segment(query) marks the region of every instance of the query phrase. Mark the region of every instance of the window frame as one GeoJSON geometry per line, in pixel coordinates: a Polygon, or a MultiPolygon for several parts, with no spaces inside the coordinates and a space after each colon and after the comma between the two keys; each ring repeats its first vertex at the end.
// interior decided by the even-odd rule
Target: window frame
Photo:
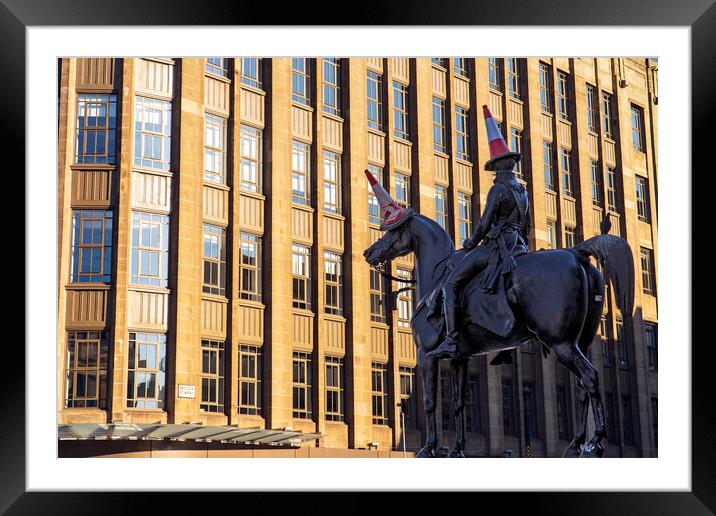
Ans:
{"type": "Polygon", "coordinates": [[[292,102],[307,106],[311,105],[311,58],[292,58],[292,90],[292,102]],[[296,68],[301,60],[304,66],[301,68],[296,68]]]}
{"type": "Polygon", "coordinates": [[[245,85],[261,90],[263,87],[263,59],[254,57],[241,57],[241,67],[240,82],[245,85]],[[247,68],[255,69],[256,74],[254,75],[246,74],[247,68]],[[247,67],[247,62],[249,62],[253,65],[251,67],[247,67]]]}
{"type": "Polygon", "coordinates": [[[640,247],[640,264],[642,275],[642,287],[643,293],[652,296],[656,296],[656,290],[654,266],[653,250],[644,247],[640,247]]]}
{"type": "Polygon", "coordinates": [[[203,223],[203,240],[202,253],[203,273],[202,292],[210,294],[224,296],[226,293],[226,229],[218,226],[203,223]],[[214,253],[214,246],[216,246],[216,253],[214,253]],[[209,254],[207,254],[207,244],[208,246],[209,254]]]}
{"type": "Polygon", "coordinates": [[[569,74],[562,71],[558,70],[557,75],[557,114],[560,119],[566,121],[570,121],[569,110],[569,74]]]}
{"type": "Polygon", "coordinates": [[[240,190],[261,194],[263,181],[263,130],[244,124],[240,124],[240,143],[239,147],[240,169],[240,190]],[[255,177],[252,178],[252,170],[255,177]],[[249,152],[245,152],[248,148],[249,152]],[[249,171],[248,175],[245,173],[249,171]]]}
{"type": "Polygon", "coordinates": [[[394,123],[394,137],[409,141],[410,139],[410,126],[409,103],[409,86],[393,80],[393,101],[394,123]]]}
{"type": "Polygon", "coordinates": [[[241,414],[262,416],[263,392],[263,348],[260,346],[240,343],[238,353],[238,391],[237,395],[238,413],[241,414]],[[249,367],[247,372],[245,365],[249,367]]]}
{"type": "Polygon", "coordinates": [[[227,181],[227,154],[226,150],[227,144],[227,129],[228,123],[227,119],[205,112],[204,121],[204,181],[226,185],[227,181]]]}
{"type": "Polygon", "coordinates": [[[328,150],[323,149],[323,210],[330,213],[338,214],[342,214],[342,155],[328,150]]]}
{"type": "Polygon", "coordinates": [[[371,362],[371,389],[372,411],[372,425],[378,425],[385,426],[389,424],[390,417],[388,402],[388,364],[380,362],[371,362]]]}
{"type": "MultiPolygon", "coordinates": [[[[171,101],[163,100],[137,95],[135,99],[134,112],[134,128],[133,133],[134,139],[133,166],[169,171],[171,167],[171,139],[172,105],[171,101]],[[159,148],[160,158],[145,155],[147,137],[159,140],[159,148]],[[161,113],[160,131],[147,130],[147,125],[157,125],[146,121],[149,110],[161,113]]],[[[156,143],[152,143],[153,148],[156,143]]]]}
{"type": "Polygon", "coordinates": [[[292,202],[299,205],[310,206],[311,202],[311,188],[310,161],[311,145],[302,141],[292,140],[292,202]],[[302,185],[304,190],[298,190],[297,187],[302,185]],[[303,163],[303,170],[300,168],[303,163]]]}
{"type": "Polygon", "coordinates": [[[112,283],[112,278],[113,210],[74,209],[72,213],[72,242],[70,252],[70,283],[112,283]],[[95,251],[100,253],[100,270],[97,274],[92,270],[87,273],[83,272],[85,253],[89,248],[89,266],[93,266],[95,251]],[[84,242],[86,230],[85,221],[93,223],[90,231],[92,238],[92,242],[84,242]],[[94,241],[94,226],[97,222],[101,225],[100,234],[102,242],[98,243],[94,241]]]}
{"type": "Polygon", "coordinates": [[[521,81],[522,77],[521,62],[518,58],[507,58],[507,72],[508,96],[518,100],[522,100],[522,88],[521,81]]]}
{"type": "Polygon", "coordinates": [[[292,278],[293,276],[292,303],[293,307],[306,310],[311,310],[312,304],[311,257],[311,248],[302,244],[292,243],[292,278]],[[299,290],[304,294],[302,298],[295,296],[299,290]],[[303,273],[298,269],[302,267],[306,270],[303,273]],[[297,292],[297,285],[303,285],[299,287],[297,292]]]}
{"type": "Polygon", "coordinates": [[[292,416],[294,419],[313,420],[313,395],[312,391],[313,379],[313,358],[311,352],[293,351],[292,364],[292,416]]]}
{"type": "Polygon", "coordinates": [[[341,58],[329,58],[322,58],[323,72],[322,76],[323,90],[323,95],[322,99],[324,112],[335,116],[340,117],[342,108],[341,62],[341,58]],[[333,77],[331,82],[331,74],[333,77]]]}
{"type": "Polygon", "coordinates": [[[374,129],[380,131],[384,131],[384,115],[383,111],[384,107],[383,96],[383,75],[368,69],[366,76],[366,90],[367,112],[367,122],[368,128],[374,129]],[[375,97],[370,97],[373,90],[375,91],[375,97]]]}
{"type": "Polygon", "coordinates": [[[329,250],[324,250],[323,256],[324,272],[324,312],[332,315],[343,316],[344,310],[344,278],[342,258],[342,254],[329,250]],[[329,269],[334,268],[334,270],[329,269]]]}
{"type": "Polygon", "coordinates": [[[325,421],[341,422],[345,420],[345,371],[343,358],[326,354],[325,359],[325,421]]]}
{"type": "Polygon", "coordinates": [[[472,199],[472,195],[464,192],[457,192],[458,222],[458,236],[460,246],[464,240],[472,237],[473,214],[472,199]]]}
{"type": "Polygon", "coordinates": [[[130,242],[130,284],[139,285],[147,285],[167,288],[168,282],[169,227],[169,219],[167,215],[141,211],[133,209],[130,242]],[[157,226],[158,248],[150,245],[142,245],[143,231],[144,225],[157,226]],[[143,256],[147,255],[151,265],[152,255],[156,255],[157,267],[157,274],[143,274],[141,271],[144,263],[143,256]]]}
{"type": "Polygon", "coordinates": [[[562,179],[562,194],[571,198],[574,198],[574,177],[572,171],[572,162],[571,151],[564,147],[560,147],[560,164],[562,179]]]}
{"type": "Polygon", "coordinates": [[[166,334],[134,331],[129,333],[127,359],[127,389],[126,408],[135,409],[165,409],[166,395],[166,334]],[[143,375],[155,375],[155,396],[139,396],[139,389],[141,384],[138,380],[143,375]],[[142,353],[141,349],[142,345],[155,348],[155,354],[154,358],[156,367],[140,367],[142,353]],[[148,339],[151,335],[153,339],[148,339]]]}
{"type": "Polygon", "coordinates": [[[201,382],[200,405],[199,412],[219,413],[223,413],[225,408],[225,372],[226,368],[225,361],[225,343],[221,341],[217,341],[209,339],[201,339],[201,347],[200,345],[202,370],[200,378],[201,382]]]}
{"type": "Polygon", "coordinates": [[[638,219],[646,224],[650,223],[650,212],[648,179],[637,174],[635,180],[636,199],[638,219]]]}
{"type": "Polygon", "coordinates": [[[545,182],[545,190],[556,193],[557,191],[557,182],[555,177],[554,162],[554,151],[552,142],[547,140],[543,140],[543,170],[545,182]]]}
{"type": "Polygon", "coordinates": [[[207,57],[205,65],[205,71],[212,74],[219,76],[228,78],[229,74],[230,58],[212,57],[207,57]],[[213,61],[211,60],[218,60],[218,63],[213,61]]]}
{"type": "Polygon", "coordinates": [[[551,65],[540,61],[539,65],[540,91],[540,104],[541,112],[552,115],[553,114],[553,110],[551,98],[552,83],[553,79],[552,74],[552,69],[551,65]]]}
{"type": "Polygon", "coordinates": [[[435,184],[435,207],[436,217],[435,221],[446,231],[448,230],[448,189],[441,185],[435,184]]]}
{"type": "Polygon", "coordinates": [[[470,161],[469,132],[470,125],[469,110],[470,109],[459,106],[455,106],[455,123],[456,145],[455,151],[456,153],[456,158],[466,161],[470,161]]]}
{"type": "Polygon", "coordinates": [[[438,97],[432,96],[432,115],[433,137],[433,150],[445,154],[447,153],[447,141],[446,118],[446,109],[445,100],[438,97]]]}
{"type": "Polygon", "coordinates": [[[239,237],[239,247],[240,251],[239,260],[239,299],[262,302],[262,236],[246,231],[241,231],[239,237]],[[253,282],[256,286],[255,290],[250,288],[252,281],[245,281],[245,279],[253,277],[253,282]],[[256,264],[245,261],[245,257],[251,258],[252,253],[256,264]],[[245,254],[245,249],[251,251],[249,254],[245,254]]]}
{"type": "Polygon", "coordinates": [[[108,366],[109,346],[106,331],[67,331],[67,344],[65,362],[64,408],[72,409],[77,408],[93,408],[105,411],[108,407],[108,366]],[[92,385],[88,379],[94,376],[94,396],[88,396],[88,387],[92,385]],[[94,347],[95,354],[94,363],[90,362],[90,355],[91,347],[94,347]],[[78,397],[77,392],[81,391],[84,395],[78,397]],[[80,347],[86,347],[85,351],[81,352],[80,347]],[[79,378],[85,378],[81,382],[79,378]],[[80,389],[81,385],[84,389],[80,389]]]}
{"type": "Polygon", "coordinates": [[[77,112],[75,120],[75,148],[73,163],[78,164],[97,164],[116,165],[116,149],[117,95],[109,93],[77,93],[77,112]],[[95,109],[102,105],[104,109],[104,125],[87,125],[87,120],[101,118],[89,114],[91,105],[95,109]],[[97,141],[101,133],[104,133],[104,153],[94,152],[90,154],[86,152],[90,134],[93,138],[95,152],[97,148],[97,141]],[[83,120],[83,125],[79,122],[83,120]]]}

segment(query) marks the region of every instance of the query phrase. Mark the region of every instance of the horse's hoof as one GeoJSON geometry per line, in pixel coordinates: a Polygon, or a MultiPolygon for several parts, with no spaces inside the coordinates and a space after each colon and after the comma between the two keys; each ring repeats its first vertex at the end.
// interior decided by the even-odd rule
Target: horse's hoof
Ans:
{"type": "Polygon", "coordinates": [[[426,446],[422,448],[416,453],[416,458],[433,458],[435,457],[435,453],[433,448],[428,446],[426,446]]]}
{"type": "Polygon", "coordinates": [[[581,457],[584,458],[601,458],[604,452],[604,448],[598,443],[590,443],[585,444],[582,450],[581,457]]]}
{"type": "Polygon", "coordinates": [[[571,445],[570,444],[564,451],[562,455],[562,458],[579,458],[581,453],[581,449],[578,447],[571,445]]]}
{"type": "Polygon", "coordinates": [[[464,453],[461,449],[452,449],[448,455],[448,458],[465,458],[465,454],[464,453]]]}

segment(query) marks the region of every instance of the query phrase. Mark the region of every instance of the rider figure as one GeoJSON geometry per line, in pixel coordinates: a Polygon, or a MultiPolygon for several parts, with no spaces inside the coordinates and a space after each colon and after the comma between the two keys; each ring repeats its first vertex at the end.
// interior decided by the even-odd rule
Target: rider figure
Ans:
{"type": "Polygon", "coordinates": [[[489,142],[491,157],[484,167],[495,172],[494,183],[488,193],[484,212],[471,238],[466,239],[463,246],[468,250],[450,274],[442,290],[443,296],[446,330],[446,339],[428,355],[440,358],[453,356],[457,353],[459,296],[459,291],[472,278],[489,266],[489,269],[480,282],[484,293],[491,294],[499,287],[499,275],[508,272],[516,265],[512,256],[528,251],[527,243],[531,225],[528,198],[526,190],[517,180],[514,171],[515,164],[521,158],[521,154],[509,150],[491,115],[487,106],[483,107],[489,142]]]}

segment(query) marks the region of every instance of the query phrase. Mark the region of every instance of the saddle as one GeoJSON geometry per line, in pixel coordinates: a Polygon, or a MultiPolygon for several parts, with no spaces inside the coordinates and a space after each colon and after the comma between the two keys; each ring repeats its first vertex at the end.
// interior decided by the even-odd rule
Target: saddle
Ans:
{"type": "MultiPolygon", "coordinates": [[[[508,337],[514,328],[515,317],[507,299],[506,284],[510,272],[495,274],[495,270],[499,268],[499,257],[495,252],[495,261],[470,280],[460,292],[460,298],[463,323],[467,322],[480,326],[501,337],[508,337]],[[490,293],[486,292],[484,288],[487,283],[491,285],[490,293]]],[[[441,333],[444,322],[442,311],[442,288],[447,280],[449,273],[465,254],[465,249],[455,253],[448,262],[444,274],[436,286],[421,302],[416,309],[416,315],[425,305],[427,321],[441,333]]],[[[509,257],[513,259],[527,252],[518,247],[509,257]]]]}

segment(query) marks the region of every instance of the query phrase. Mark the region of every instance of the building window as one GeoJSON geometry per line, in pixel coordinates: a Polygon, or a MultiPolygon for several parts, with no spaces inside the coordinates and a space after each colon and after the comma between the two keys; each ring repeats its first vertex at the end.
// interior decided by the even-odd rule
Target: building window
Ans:
{"type": "Polygon", "coordinates": [[[128,350],[127,408],[163,409],[165,400],[166,350],[166,336],[162,334],[146,333],[133,333],[129,333],[128,350]]]}
{"type": "Polygon", "coordinates": [[[169,220],[168,216],[141,212],[132,212],[131,260],[131,267],[130,282],[136,284],[166,287],[168,274],[168,236],[169,220]]]}
{"type": "Polygon", "coordinates": [[[602,92],[602,125],[605,138],[614,139],[616,122],[614,118],[613,97],[610,93],[602,92]]]}
{"type": "Polygon", "coordinates": [[[461,107],[456,107],[455,110],[456,120],[455,124],[456,140],[456,158],[469,161],[470,157],[469,146],[469,110],[461,107]]]}
{"type": "Polygon", "coordinates": [[[330,356],[326,356],[325,379],[326,413],[325,417],[327,421],[343,421],[345,415],[344,380],[344,366],[342,358],[330,356]]]}
{"type": "Polygon", "coordinates": [[[607,201],[607,209],[613,212],[618,212],[617,204],[618,200],[617,197],[616,176],[615,167],[606,166],[606,179],[607,201]]]}
{"type": "Polygon", "coordinates": [[[387,364],[372,362],[372,416],[374,425],[388,425],[388,413],[387,368],[387,364]]]}
{"type": "Polygon", "coordinates": [[[515,416],[514,382],[512,378],[502,378],[502,405],[503,427],[503,433],[507,436],[517,436],[517,432],[515,416]]]}
{"type": "Polygon", "coordinates": [[[386,294],[387,290],[386,279],[382,276],[383,275],[372,267],[370,270],[370,289],[371,311],[371,321],[375,322],[384,323],[386,322],[386,294]]]}
{"type": "Polygon", "coordinates": [[[658,448],[658,399],[651,397],[652,420],[652,424],[654,440],[654,449],[658,448]]]}
{"type": "Polygon", "coordinates": [[[556,249],[557,247],[556,226],[556,222],[552,220],[547,220],[546,229],[547,227],[547,235],[548,249],[556,249]]]}
{"type": "Polygon", "coordinates": [[[225,344],[221,342],[201,339],[202,366],[201,385],[201,397],[200,410],[208,412],[222,413],[224,410],[224,370],[225,366],[224,353],[225,344]]]}
{"type": "Polygon", "coordinates": [[[523,400],[524,422],[525,439],[528,440],[533,437],[535,438],[539,437],[537,419],[537,394],[536,387],[534,382],[523,382],[522,386],[523,390],[523,400]]]}
{"type": "Polygon", "coordinates": [[[261,257],[261,237],[250,233],[240,232],[240,248],[241,252],[239,268],[239,297],[243,299],[261,302],[262,298],[261,257]]]}
{"type": "Polygon", "coordinates": [[[617,444],[619,441],[619,436],[617,432],[617,427],[616,422],[618,415],[616,410],[615,399],[613,393],[605,392],[606,404],[606,412],[605,416],[607,429],[607,439],[610,444],[617,444]]]}
{"type": "Polygon", "coordinates": [[[71,257],[71,282],[102,282],[107,283],[111,281],[112,227],[113,211],[85,210],[73,210],[73,235],[71,257]]]}
{"type": "Polygon", "coordinates": [[[203,224],[203,292],[218,295],[225,295],[226,273],[226,231],[222,228],[206,224],[203,224]]]}
{"type": "Polygon", "coordinates": [[[248,126],[241,125],[240,132],[241,146],[240,144],[241,171],[240,188],[245,191],[260,193],[262,188],[262,130],[248,126]]]}
{"type": "Polygon", "coordinates": [[[116,164],[116,112],[117,104],[116,95],[100,94],[82,94],[78,95],[75,162],[91,164],[116,164]]]}
{"type": "Polygon", "coordinates": [[[569,120],[568,95],[568,75],[563,72],[557,72],[557,91],[558,113],[559,117],[564,120],[569,120]]]}
{"type": "Polygon", "coordinates": [[[596,89],[593,85],[586,84],[586,98],[587,120],[587,125],[589,132],[596,133],[598,129],[597,126],[597,122],[598,116],[596,100],[596,89]]]}
{"type": "Polygon", "coordinates": [[[244,345],[240,345],[239,350],[239,414],[260,415],[262,410],[262,350],[259,346],[244,345]]]}
{"type": "Polygon", "coordinates": [[[560,157],[562,173],[562,194],[573,198],[573,180],[571,168],[571,156],[570,151],[565,148],[560,148],[560,157]]]}
{"type": "Polygon", "coordinates": [[[644,329],[645,335],[645,343],[647,351],[648,363],[648,368],[650,372],[656,372],[658,369],[658,358],[657,335],[657,328],[656,324],[650,323],[645,323],[644,329]]]}
{"type": "Polygon", "coordinates": [[[292,201],[297,204],[306,205],[310,205],[310,182],[309,173],[310,145],[305,143],[293,141],[292,144],[292,201]]]}
{"type": "MultiPolygon", "coordinates": [[[[408,288],[400,293],[397,298],[398,318],[398,327],[410,327],[414,307],[413,292],[409,283],[398,281],[398,289],[408,288]]],[[[412,279],[412,271],[405,269],[397,268],[397,277],[410,280],[412,279]]]]}
{"type": "Polygon", "coordinates": [[[498,92],[502,91],[502,59],[496,58],[488,58],[488,76],[489,88],[498,92]]]}
{"type": "Polygon", "coordinates": [[[551,93],[552,77],[552,70],[550,65],[540,62],[540,100],[542,112],[550,114],[552,113],[551,93]]]}
{"type": "Polygon", "coordinates": [[[622,396],[623,434],[623,441],[625,446],[635,446],[634,435],[631,396],[626,395],[622,396]]]}
{"type": "Polygon", "coordinates": [[[601,179],[601,170],[599,162],[594,160],[590,160],[591,187],[591,191],[592,201],[593,205],[597,207],[601,207],[602,188],[601,179]]]}
{"type": "Polygon", "coordinates": [[[517,99],[521,99],[520,68],[520,61],[516,58],[508,58],[507,61],[508,68],[507,72],[508,86],[508,92],[509,96],[517,99]]]}
{"type": "Polygon", "coordinates": [[[563,440],[569,440],[572,434],[571,429],[571,421],[570,406],[568,397],[567,386],[559,384],[561,385],[557,385],[557,426],[559,438],[563,440]]]}
{"type": "Polygon", "coordinates": [[[205,117],[204,144],[204,181],[226,184],[226,134],[227,120],[207,113],[205,117]]]}
{"type": "Polygon", "coordinates": [[[460,244],[472,236],[472,208],[471,195],[460,192],[458,194],[458,235],[460,244]]]}
{"type": "Polygon", "coordinates": [[[396,202],[402,207],[407,209],[410,205],[410,188],[409,177],[406,175],[398,173],[395,173],[395,180],[396,202]]]}
{"type": "Polygon", "coordinates": [[[453,58],[453,71],[456,76],[468,77],[468,62],[466,58],[453,58]]]}
{"type": "Polygon", "coordinates": [[[170,166],[171,132],[171,102],[137,96],[135,103],[134,161],[134,165],[164,170],[169,170],[170,166]]]}
{"type": "Polygon", "coordinates": [[[323,108],[324,112],[338,116],[341,116],[341,60],[336,58],[323,58],[323,108]]]}
{"type": "Polygon", "coordinates": [[[443,431],[455,432],[455,421],[452,409],[451,384],[450,372],[447,370],[440,370],[440,396],[442,417],[441,426],[443,431]]]}
{"type": "MultiPolygon", "coordinates": [[[[379,203],[371,188],[368,188],[368,215],[369,223],[376,225],[380,225],[382,221],[381,216],[381,212],[379,203]]],[[[379,184],[383,183],[383,169],[373,164],[368,164],[368,169],[373,175],[379,184]]]]}
{"type": "Polygon", "coordinates": [[[627,344],[625,338],[623,321],[621,317],[617,316],[616,321],[616,333],[615,331],[616,342],[619,360],[619,364],[621,368],[628,368],[629,363],[628,360],[627,344]]]}
{"type": "Polygon", "coordinates": [[[295,102],[306,105],[310,105],[310,64],[308,58],[292,58],[292,100],[295,102]]]}
{"type": "Polygon", "coordinates": [[[447,209],[447,188],[436,184],[435,189],[435,199],[436,221],[444,230],[447,230],[447,222],[448,218],[447,209]]]}
{"type": "Polygon", "coordinates": [[[643,293],[650,295],[655,295],[654,267],[653,266],[653,251],[650,249],[640,248],[640,257],[642,273],[642,277],[643,293]]]}
{"type": "Polygon", "coordinates": [[[342,209],[341,182],[341,155],[329,151],[323,150],[323,205],[325,211],[333,213],[341,213],[342,209]]]}
{"type": "Polygon", "coordinates": [[[399,366],[400,401],[402,411],[404,415],[406,427],[413,428],[417,427],[417,409],[415,387],[415,367],[399,366]]]}
{"type": "Polygon", "coordinates": [[[600,338],[602,346],[602,350],[603,366],[612,366],[614,362],[614,358],[612,348],[609,337],[607,332],[608,324],[607,320],[607,316],[603,314],[600,320],[600,338]]]}
{"type": "Polygon", "coordinates": [[[66,379],[65,406],[69,408],[90,408],[107,409],[107,386],[108,346],[106,334],[102,332],[90,331],[68,332],[67,357],[65,374],[66,379]]]}
{"type": "Polygon", "coordinates": [[[408,102],[408,86],[402,84],[398,82],[394,81],[393,86],[394,121],[394,136],[408,141],[410,137],[409,123],[408,102]]]}
{"type": "Polygon", "coordinates": [[[381,75],[371,71],[367,71],[367,113],[368,127],[382,131],[383,129],[383,80],[381,75]]]}
{"type": "Polygon", "coordinates": [[[565,226],[565,248],[574,248],[576,241],[576,227],[565,226]]]}
{"type": "Polygon", "coordinates": [[[480,379],[478,374],[470,374],[467,381],[466,398],[465,402],[467,409],[465,413],[466,419],[466,431],[477,433],[481,432],[481,421],[480,408],[481,404],[480,389],[480,379]]]}
{"type": "Polygon", "coordinates": [[[227,77],[229,76],[229,58],[211,57],[207,57],[206,62],[206,71],[220,76],[227,77]]]}
{"type": "MultiPolygon", "coordinates": [[[[522,132],[514,128],[510,128],[510,148],[513,152],[522,153],[522,132]]],[[[519,178],[523,180],[525,179],[523,171],[522,166],[521,160],[516,160],[513,170],[517,176],[519,178]]]]}
{"type": "Polygon", "coordinates": [[[649,195],[647,179],[636,175],[636,197],[639,221],[640,220],[649,224],[650,219],[649,214],[649,195]]]}
{"type": "Polygon", "coordinates": [[[432,57],[431,60],[432,64],[435,65],[439,66],[443,68],[446,68],[446,59],[444,58],[440,58],[432,57]]]}
{"type": "Polygon", "coordinates": [[[632,136],[632,137],[633,148],[640,152],[645,152],[643,110],[639,106],[631,105],[632,136]]]}
{"type": "Polygon", "coordinates": [[[293,307],[310,310],[311,308],[311,289],[310,266],[310,248],[302,245],[292,244],[292,263],[293,285],[293,307]]]}
{"type": "Polygon", "coordinates": [[[312,358],[310,353],[300,352],[293,352],[293,418],[302,419],[312,419],[312,358]]]}
{"type": "Polygon", "coordinates": [[[543,144],[543,151],[544,173],[545,189],[549,191],[556,192],[556,184],[554,171],[552,143],[544,139],[543,144]]]}
{"type": "Polygon", "coordinates": [[[262,87],[262,59],[251,57],[241,58],[241,75],[240,79],[241,83],[245,84],[254,88],[261,89],[262,87]]]}
{"type": "Polygon", "coordinates": [[[434,145],[434,150],[443,153],[447,153],[447,140],[445,114],[445,101],[436,97],[432,97],[432,104],[433,135],[434,145]]]}
{"type": "Polygon", "coordinates": [[[343,282],[342,259],[341,255],[328,251],[324,251],[324,275],[325,301],[324,312],[330,314],[339,315],[343,315],[343,282]]]}

